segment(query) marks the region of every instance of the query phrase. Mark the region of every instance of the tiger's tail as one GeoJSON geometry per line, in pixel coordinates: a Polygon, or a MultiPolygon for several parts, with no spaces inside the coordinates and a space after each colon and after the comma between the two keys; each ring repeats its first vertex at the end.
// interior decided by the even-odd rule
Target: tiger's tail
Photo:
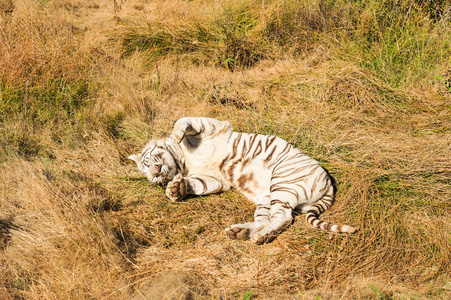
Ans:
{"type": "Polygon", "coordinates": [[[357,231],[354,227],[347,225],[341,225],[333,224],[329,222],[320,220],[319,217],[321,214],[332,206],[334,199],[334,193],[332,185],[328,192],[319,200],[314,204],[311,207],[306,214],[306,219],[308,223],[317,228],[321,229],[325,231],[339,233],[353,233],[357,231]]]}

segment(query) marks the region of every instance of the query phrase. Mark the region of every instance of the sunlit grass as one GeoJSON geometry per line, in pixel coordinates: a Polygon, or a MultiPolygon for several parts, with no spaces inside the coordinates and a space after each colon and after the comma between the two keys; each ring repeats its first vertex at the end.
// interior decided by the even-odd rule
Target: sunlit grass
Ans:
{"type": "Polygon", "coordinates": [[[451,60],[449,5],[431,6],[432,1],[333,1],[323,0],[301,1],[134,1],[60,2],[17,0],[13,11],[0,14],[0,298],[40,299],[45,298],[148,299],[167,291],[167,297],[210,299],[256,297],[260,299],[296,298],[327,299],[409,298],[446,299],[450,280],[450,172],[451,94],[448,86],[451,60]],[[140,150],[149,139],[166,137],[177,119],[184,116],[206,116],[230,121],[237,131],[278,135],[321,162],[337,182],[337,201],[322,219],[354,225],[359,231],[352,236],[328,235],[309,226],[299,214],[292,225],[271,244],[261,246],[228,240],[223,230],[231,224],[252,221],[254,206],[235,191],[172,203],[165,198],[164,187],[150,185],[126,156],[140,150]]]}

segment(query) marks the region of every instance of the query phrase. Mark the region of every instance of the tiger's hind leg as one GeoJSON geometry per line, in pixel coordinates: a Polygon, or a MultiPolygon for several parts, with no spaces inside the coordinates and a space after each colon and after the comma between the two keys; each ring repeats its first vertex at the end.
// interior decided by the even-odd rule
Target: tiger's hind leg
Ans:
{"type": "Polygon", "coordinates": [[[297,200],[291,193],[283,192],[276,192],[261,198],[257,203],[257,207],[254,216],[254,222],[232,225],[225,230],[230,239],[246,240],[248,239],[258,244],[268,243],[275,239],[278,235],[290,225],[292,220],[292,202],[297,200]]]}
{"type": "Polygon", "coordinates": [[[260,231],[269,226],[270,222],[270,209],[271,211],[270,202],[270,196],[268,195],[263,196],[257,201],[256,210],[254,214],[254,222],[252,222],[241,224],[236,224],[231,226],[226,229],[226,232],[229,238],[234,239],[243,240],[252,239],[255,234],[260,231]]]}
{"type": "Polygon", "coordinates": [[[279,191],[271,193],[270,198],[270,208],[269,212],[270,216],[270,221],[265,227],[259,228],[252,236],[250,240],[258,244],[269,243],[272,241],[283,231],[290,225],[293,219],[293,208],[297,200],[291,191],[279,191]]]}

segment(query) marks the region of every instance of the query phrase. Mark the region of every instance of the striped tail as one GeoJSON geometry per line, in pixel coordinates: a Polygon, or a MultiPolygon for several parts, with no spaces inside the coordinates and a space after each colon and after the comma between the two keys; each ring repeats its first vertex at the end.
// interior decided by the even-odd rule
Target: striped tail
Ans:
{"type": "Polygon", "coordinates": [[[334,201],[333,188],[331,187],[328,193],[325,195],[313,205],[311,207],[306,214],[306,218],[308,223],[317,228],[321,229],[325,231],[339,233],[353,233],[357,230],[353,227],[348,225],[338,225],[328,222],[320,220],[319,217],[322,213],[331,207],[334,201]]]}

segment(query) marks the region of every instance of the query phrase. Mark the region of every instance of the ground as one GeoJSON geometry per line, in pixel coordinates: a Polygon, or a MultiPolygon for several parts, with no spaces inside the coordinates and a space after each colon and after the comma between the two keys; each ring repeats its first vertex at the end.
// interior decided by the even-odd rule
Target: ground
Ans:
{"type": "Polygon", "coordinates": [[[48,1],[15,0],[0,4],[0,296],[4,299],[374,299],[447,299],[450,292],[451,229],[451,146],[450,33],[449,4],[439,1],[281,1],[148,1],[144,0],[48,1]],[[185,116],[204,116],[230,121],[236,131],[278,135],[320,162],[336,180],[336,203],[321,219],[356,226],[357,234],[329,234],[307,225],[304,215],[297,215],[292,225],[270,244],[261,245],[228,239],[225,229],[232,224],[252,221],[255,207],[235,190],[174,203],[165,198],[164,187],[151,185],[127,157],[141,150],[149,139],[167,137],[176,120],[185,116]]]}

